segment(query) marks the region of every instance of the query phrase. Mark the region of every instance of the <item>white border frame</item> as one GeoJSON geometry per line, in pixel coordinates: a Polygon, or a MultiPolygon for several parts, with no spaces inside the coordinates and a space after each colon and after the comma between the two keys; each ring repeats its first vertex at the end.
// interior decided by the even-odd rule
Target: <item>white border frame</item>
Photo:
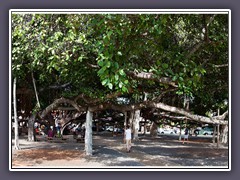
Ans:
{"type": "Polygon", "coordinates": [[[12,171],[231,171],[231,109],[231,10],[229,9],[10,9],[9,12],[9,102],[9,163],[9,170],[12,171]],[[191,166],[176,167],[172,166],[168,167],[151,166],[137,167],[138,168],[129,166],[125,167],[118,167],[118,166],[102,168],[96,167],[87,168],[83,167],[64,167],[52,168],[46,169],[46,167],[41,167],[31,168],[27,167],[15,168],[12,169],[12,157],[11,122],[12,115],[11,110],[12,98],[11,94],[12,90],[12,85],[11,80],[12,78],[11,73],[12,69],[11,62],[12,53],[11,38],[12,34],[11,29],[11,17],[12,13],[21,14],[19,13],[26,14],[107,14],[111,13],[112,14],[210,14],[208,13],[217,14],[229,14],[229,39],[228,43],[229,47],[229,83],[229,103],[228,101],[229,109],[229,147],[228,148],[229,154],[228,162],[229,166],[227,170],[225,166],[224,167],[220,166],[213,167],[191,166]],[[77,169],[70,169],[75,168],[77,169]]]}

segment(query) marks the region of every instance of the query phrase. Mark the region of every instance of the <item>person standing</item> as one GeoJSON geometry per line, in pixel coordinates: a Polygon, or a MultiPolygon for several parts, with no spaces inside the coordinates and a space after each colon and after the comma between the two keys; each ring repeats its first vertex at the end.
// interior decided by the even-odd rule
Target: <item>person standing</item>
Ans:
{"type": "Polygon", "coordinates": [[[59,122],[56,127],[57,133],[57,137],[59,137],[60,139],[61,135],[61,124],[59,122]]]}
{"type": "Polygon", "coordinates": [[[190,130],[186,127],[184,131],[183,143],[182,143],[183,145],[185,141],[188,141],[189,131],[190,130]]]}
{"type": "Polygon", "coordinates": [[[52,139],[54,137],[53,126],[50,126],[50,129],[48,131],[48,139],[52,139]]]}
{"type": "Polygon", "coordinates": [[[129,125],[128,125],[126,130],[125,131],[125,136],[126,148],[127,152],[130,152],[131,148],[131,141],[132,137],[131,133],[132,133],[129,125]]]}

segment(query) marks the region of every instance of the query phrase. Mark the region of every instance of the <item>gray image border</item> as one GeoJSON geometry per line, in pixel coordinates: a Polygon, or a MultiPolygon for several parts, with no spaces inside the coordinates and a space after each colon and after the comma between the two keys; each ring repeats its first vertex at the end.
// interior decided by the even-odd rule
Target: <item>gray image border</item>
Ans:
{"type": "Polygon", "coordinates": [[[216,179],[220,180],[231,179],[239,179],[240,172],[239,169],[240,155],[239,157],[240,147],[238,137],[238,127],[240,127],[238,104],[240,100],[239,92],[240,88],[238,81],[240,75],[239,71],[240,63],[239,59],[240,53],[239,49],[240,35],[239,36],[240,28],[239,20],[240,12],[239,10],[240,4],[239,0],[234,0],[230,1],[226,0],[204,0],[200,1],[184,0],[160,0],[162,1],[154,0],[120,0],[122,1],[114,0],[92,0],[85,1],[83,0],[70,0],[66,1],[62,0],[44,0],[40,1],[26,0],[17,1],[13,0],[3,1],[2,0],[0,8],[0,21],[2,25],[0,29],[1,40],[0,43],[0,54],[2,59],[0,61],[0,86],[1,84],[0,93],[1,97],[0,106],[0,111],[2,123],[0,127],[1,142],[0,165],[0,173],[2,178],[14,180],[14,179],[23,180],[33,179],[38,180],[45,178],[64,180],[68,178],[93,179],[130,179],[163,179],[193,179],[197,180],[208,179],[216,179]],[[232,155],[232,166],[230,172],[149,172],[111,172],[107,171],[101,172],[44,172],[9,172],[9,154],[8,125],[9,127],[8,118],[9,120],[8,114],[9,100],[8,96],[9,90],[9,79],[8,75],[9,63],[8,45],[9,41],[8,13],[9,9],[39,9],[37,8],[46,9],[75,9],[77,8],[82,9],[87,8],[100,9],[104,8],[109,9],[119,8],[136,9],[155,9],[176,9],[180,8],[187,9],[231,9],[232,13],[232,36],[233,38],[231,43],[232,47],[232,69],[232,83],[231,93],[233,98],[231,103],[232,117],[232,147],[231,151],[232,155]]]}
{"type": "MultiPolygon", "coordinates": [[[[63,9],[10,9],[9,12],[9,40],[10,44],[9,45],[9,49],[11,49],[11,15],[21,13],[30,13],[30,14],[34,13],[39,14],[37,13],[46,14],[48,13],[53,14],[70,14],[74,13],[79,14],[83,13],[86,14],[98,14],[105,13],[116,14],[114,13],[121,14],[126,14],[130,13],[137,14],[145,13],[150,14],[156,13],[163,14],[205,14],[209,13],[218,14],[228,14],[229,18],[229,27],[231,27],[231,10],[229,9],[170,9],[106,9],[102,9],[98,10],[94,9],[73,9],[69,10],[63,9]]],[[[155,167],[151,168],[147,167],[146,168],[120,167],[116,168],[116,167],[89,168],[84,167],[74,168],[12,168],[11,162],[12,156],[11,133],[9,133],[9,170],[12,171],[103,171],[107,171],[105,170],[112,171],[231,171],[231,158],[229,158],[228,168],[201,167],[197,168],[185,167],[184,166],[179,168],[169,167],[164,168],[162,167],[155,167]]],[[[12,89],[11,82],[11,70],[9,67],[9,89],[12,89]]],[[[229,142],[229,157],[231,157],[230,153],[231,151],[231,137],[229,137],[230,141],[229,142]]],[[[231,66],[231,57],[230,59],[231,51],[231,47],[229,46],[229,63],[231,66]]],[[[11,103],[9,103],[9,117],[11,117],[11,103]]],[[[11,96],[11,91],[9,91],[9,98],[10,102],[12,101],[11,96]]],[[[231,117],[230,115],[229,128],[231,131],[231,117]]],[[[229,88],[231,93],[231,84],[229,83],[229,88]]],[[[11,126],[9,124],[9,132],[11,132],[11,126]]],[[[9,59],[11,59],[11,53],[9,53],[9,59]]],[[[229,75],[231,74],[231,70],[229,67],[229,75]]],[[[229,37],[229,45],[231,44],[230,39],[229,37]]],[[[230,76],[229,82],[231,81],[231,76],[230,76]]],[[[231,38],[231,33],[229,33],[229,34],[231,38]]],[[[9,63],[11,67],[11,62],[9,62],[9,63]]],[[[229,110],[231,115],[231,108],[230,110],[229,110]]],[[[231,103],[231,98],[229,100],[231,103]]],[[[228,31],[231,32],[231,30],[228,31]]]]}

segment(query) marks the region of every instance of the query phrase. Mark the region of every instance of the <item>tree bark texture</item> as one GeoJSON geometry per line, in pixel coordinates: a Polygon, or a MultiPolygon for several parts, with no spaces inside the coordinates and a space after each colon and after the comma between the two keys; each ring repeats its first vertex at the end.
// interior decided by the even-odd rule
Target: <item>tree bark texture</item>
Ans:
{"type": "Polygon", "coordinates": [[[29,118],[28,123],[28,141],[36,141],[36,132],[35,134],[34,126],[36,115],[33,115],[29,118]]]}
{"type": "Polygon", "coordinates": [[[53,110],[59,106],[59,104],[66,103],[72,105],[78,112],[82,112],[86,111],[86,107],[79,107],[77,103],[74,101],[69,99],[63,98],[58,98],[60,99],[56,99],[53,103],[48,106],[40,113],[40,117],[43,118],[49,113],[53,110]]]}
{"type": "Polygon", "coordinates": [[[150,134],[152,137],[156,137],[157,135],[157,124],[153,121],[151,126],[150,129],[150,134]]]}
{"type": "Polygon", "coordinates": [[[34,77],[33,72],[31,73],[32,77],[32,78],[34,89],[37,102],[38,109],[39,107],[40,109],[40,104],[37,91],[36,85],[34,77]]]}
{"type": "Polygon", "coordinates": [[[220,139],[221,137],[221,143],[225,143],[224,144],[228,143],[228,125],[225,125],[221,128],[223,129],[221,135],[220,139]]]}
{"type": "Polygon", "coordinates": [[[85,149],[86,155],[87,155],[91,156],[92,154],[92,123],[93,113],[89,111],[87,111],[86,119],[85,136],[85,149]]]}
{"type": "MultiPolygon", "coordinates": [[[[92,112],[104,110],[109,109],[117,110],[121,112],[128,111],[132,111],[144,108],[154,108],[161,109],[165,111],[172,112],[178,114],[180,114],[189,118],[194,121],[200,122],[208,124],[214,124],[227,125],[228,121],[224,120],[227,114],[228,114],[228,110],[223,114],[219,116],[209,117],[198,115],[196,115],[184,109],[168,105],[163,103],[150,101],[144,101],[144,102],[133,104],[125,105],[121,105],[109,103],[104,103],[96,105],[92,105],[90,108],[92,112]]],[[[44,109],[40,115],[41,118],[45,117],[46,115],[54,109],[58,107],[60,103],[66,103],[72,105],[78,112],[82,112],[86,111],[87,107],[82,107],[78,105],[75,101],[69,99],[63,98],[59,98],[61,99],[56,99],[53,103],[44,109]]]]}
{"type": "Polygon", "coordinates": [[[183,115],[189,118],[194,121],[200,122],[208,124],[217,124],[224,125],[228,124],[228,121],[224,120],[224,119],[228,113],[228,111],[226,111],[223,115],[211,117],[212,118],[208,117],[199,115],[196,115],[184,109],[168,105],[163,103],[150,101],[147,101],[143,102],[134,104],[126,105],[118,105],[109,103],[105,103],[90,107],[92,111],[96,111],[108,109],[112,109],[117,110],[122,112],[125,111],[133,111],[138,109],[147,108],[154,108],[161,109],[165,111],[172,112],[174,113],[183,115]]]}
{"type": "Polygon", "coordinates": [[[14,119],[15,125],[14,130],[15,136],[14,143],[14,147],[17,151],[18,150],[20,149],[19,140],[18,124],[17,111],[17,103],[16,90],[17,78],[14,78],[13,87],[13,98],[14,114],[14,119]]]}
{"type": "Polygon", "coordinates": [[[139,140],[138,133],[139,128],[140,114],[140,110],[136,110],[134,113],[133,124],[133,140],[139,140]]]}

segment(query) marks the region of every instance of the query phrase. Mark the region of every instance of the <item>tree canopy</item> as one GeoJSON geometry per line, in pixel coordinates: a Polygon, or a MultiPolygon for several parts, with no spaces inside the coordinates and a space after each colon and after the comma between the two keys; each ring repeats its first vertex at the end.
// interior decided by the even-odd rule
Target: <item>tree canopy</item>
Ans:
{"type": "Polygon", "coordinates": [[[29,14],[12,14],[12,70],[13,76],[19,79],[19,86],[32,88],[31,73],[36,80],[41,105],[45,108],[56,100],[60,103],[66,102],[82,112],[87,106],[93,109],[116,108],[125,103],[125,110],[140,109],[144,107],[159,108],[166,111],[184,115],[197,120],[192,114],[199,114],[206,117],[211,112],[220,109],[222,113],[228,110],[228,88],[229,84],[228,69],[228,32],[228,14],[222,14],[29,14]],[[189,114],[182,109],[185,96],[190,102],[189,114]],[[125,102],[120,101],[119,97],[129,99],[125,102]]]}

